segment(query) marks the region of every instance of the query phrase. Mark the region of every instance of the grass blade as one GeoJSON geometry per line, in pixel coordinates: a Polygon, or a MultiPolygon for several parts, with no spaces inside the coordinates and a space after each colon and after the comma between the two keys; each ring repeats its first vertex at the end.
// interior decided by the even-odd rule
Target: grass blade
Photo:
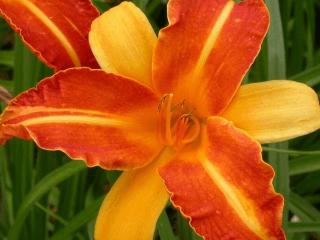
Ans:
{"type": "Polygon", "coordinates": [[[14,65],[14,51],[10,50],[1,50],[0,53],[0,64],[3,65],[10,66],[8,67],[13,67],[14,65]]]}
{"type": "Polygon", "coordinates": [[[157,223],[157,229],[159,233],[161,240],[177,240],[177,239],[174,234],[172,228],[167,214],[165,210],[164,210],[160,216],[157,223]]]}
{"type": "Polygon", "coordinates": [[[320,170],[320,155],[316,155],[314,156],[306,156],[293,159],[290,161],[289,166],[290,174],[291,176],[301,174],[312,172],[320,170]]]}
{"type": "Polygon", "coordinates": [[[309,221],[307,222],[314,221],[320,221],[320,213],[315,207],[302,197],[292,192],[291,191],[290,196],[289,207],[292,212],[296,215],[303,221],[309,221]]]}
{"type": "Polygon", "coordinates": [[[72,220],[64,227],[56,233],[49,239],[52,240],[64,240],[71,236],[71,235],[84,225],[95,218],[99,210],[99,209],[104,197],[100,197],[94,201],[87,207],[81,212],[72,218],[72,220]]]}
{"type": "Polygon", "coordinates": [[[302,72],[291,77],[290,78],[290,79],[305,83],[306,84],[312,87],[313,87],[319,84],[320,82],[320,64],[318,64],[318,65],[312,68],[306,70],[302,72]]]}
{"type": "Polygon", "coordinates": [[[288,232],[292,233],[301,232],[320,232],[320,222],[304,223],[306,222],[301,222],[297,223],[289,223],[288,230],[288,232]]]}
{"type": "Polygon", "coordinates": [[[295,150],[285,149],[269,147],[264,146],[263,149],[264,151],[269,152],[281,153],[295,156],[304,155],[320,155],[320,151],[307,151],[295,150]]]}
{"type": "MultiPolygon", "coordinates": [[[[270,11],[271,23],[269,32],[267,36],[268,52],[268,79],[285,79],[286,75],[286,58],[281,16],[279,4],[279,0],[267,0],[266,3],[270,11]]],[[[270,152],[268,156],[269,163],[272,165],[276,173],[274,181],[274,185],[277,191],[283,194],[286,201],[289,197],[289,174],[288,155],[284,154],[279,154],[274,152],[270,152]]],[[[287,204],[285,203],[284,211],[283,216],[283,226],[286,231],[288,220],[288,213],[287,204]]],[[[271,147],[280,148],[287,148],[289,143],[280,143],[271,145],[271,147]]]]}
{"type": "Polygon", "coordinates": [[[85,164],[82,162],[72,161],[56,169],[49,174],[44,177],[32,190],[24,199],[19,208],[16,219],[13,225],[10,229],[8,235],[8,240],[18,240],[21,229],[28,214],[31,210],[32,205],[46,193],[51,190],[51,188],[55,186],[66,179],[86,169],[85,164]]]}

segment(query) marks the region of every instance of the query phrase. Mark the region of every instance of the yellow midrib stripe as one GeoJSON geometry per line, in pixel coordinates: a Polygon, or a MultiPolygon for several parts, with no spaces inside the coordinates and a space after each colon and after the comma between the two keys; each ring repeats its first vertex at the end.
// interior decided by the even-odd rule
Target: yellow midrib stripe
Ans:
{"type": "Polygon", "coordinates": [[[66,112],[72,114],[78,114],[97,115],[103,117],[110,118],[110,116],[114,116],[116,119],[117,115],[110,114],[105,112],[101,112],[93,110],[86,109],[68,108],[47,107],[45,106],[30,106],[32,107],[24,106],[11,106],[10,109],[17,112],[20,112],[20,115],[24,115],[36,113],[64,113],[66,112]]]}
{"type": "Polygon", "coordinates": [[[27,0],[17,0],[24,5],[38,18],[42,21],[57,38],[65,49],[73,63],[75,67],[80,67],[81,63],[79,58],[75,50],[70,42],[63,33],[38,7],[31,2],[27,0]]]}
{"type": "Polygon", "coordinates": [[[28,126],[42,124],[53,124],[58,123],[65,124],[81,124],[96,125],[100,126],[121,127],[131,127],[129,126],[133,124],[126,121],[122,120],[98,117],[88,116],[82,116],[84,115],[79,116],[75,115],[76,116],[47,116],[34,118],[23,121],[18,124],[20,124],[24,126],[28,126]]]}
{"type": "Polygon", "coordinates": [[[219,172],[219,171],[207,158],[204,153],[200,153],[201,164],[214,183],[226,197],[226,199],[229,203],[229,204],[235,211],[245,225],[253,232],[263,240],[270,240],[270,238],[261,225],[260,222],[251,206],[249,201],[233,186],[229,184],[219,172]]]}
{"type": "Polygon", "coordinates": [[[193,86],[191,91],[188,95],[190,94],[192,100],[196,100],[200,93],[201,95],[202,90],[206,88],[207,82],[200,81],[202,72],[205,65],[211,53],[215,46],[221,32],[233,9],[235,5],[235,1],[229,0],[226,4],[222,10],[220,15],[214,25],[207,39],[196,63],[191,73],[190,81],[188,86],[193,86]]]}
{"type": "Polygon", "coordinates": [[[196,65],[194,69],[194,74],[197,75],[200,73],[206,62],[211,52],[215,45],[224,25],[230,15],[235,4],[232,0],[228,1],[223,9],[207,39],[201,52],[198,60],[196,65]]]}

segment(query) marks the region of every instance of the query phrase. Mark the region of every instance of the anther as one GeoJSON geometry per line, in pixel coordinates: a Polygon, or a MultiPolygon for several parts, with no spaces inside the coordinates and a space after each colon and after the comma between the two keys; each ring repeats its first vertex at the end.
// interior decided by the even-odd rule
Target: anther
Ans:
{"type": "Polygon", "coordinates": [[[160,101],[158,105],[158,112],[161,112],[161,109],[163,105],[166,100],[166,99],[171,95],[167,94],[163,96],[160,101]]]}
{"type": "Polygon", "coordinates": [[[179,103],[174,106],[173,106],[171,111],[174,112],[178,110],[183,110],[185,106],[185,100],[183,100],[183,101],[179,103]]]}
{"type": "Polygon", "coordinates": [[[193,142],[198,136],[200,132],[200,123],[198,119],[191,114],[183,114],[178,120],[176,124],[175,131],[175,139],[173,147],[177,149],[178,149],[189,143],[193,142]]]}
{"type": "Polygon", "coordinates": [[[200,125],[199,121],[193,114],[194,109],[188,109],[185,101],[180,102],[172,107],[173,99],[173,94],[165,94],[161,99],[158,106],[158,110],[160,114],[159,119],[159,132],[160,138],[165,145],[171,146],[176,149],[180,149],[185,145],[195,140],[198,136],[200,132],[200,125]]]}

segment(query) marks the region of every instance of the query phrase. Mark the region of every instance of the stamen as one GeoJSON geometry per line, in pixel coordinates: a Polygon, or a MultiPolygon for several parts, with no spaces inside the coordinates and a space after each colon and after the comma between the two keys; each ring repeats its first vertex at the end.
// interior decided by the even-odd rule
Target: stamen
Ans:
{"type": "Polygon", "coordinates": [[[200,132],[200,125],[199,120],[192,114],[193,110],[188,109],[184,101],[172,107],[173,98],[173,94],[167,94],[162,97],[158,106],[158,110],[160,114],[159,119],[159,134],[163,144],[174,147],[176,149],[180,149],[185,145],[195,140],[198,136],[200,132]],[[188,113],[182,113],[187,111],[191,111],[188,113]]]}
{"type": "Polygon", "coordinates": [[[200,132],[200,123],[198,119],[191,114],[183,114],[177,122],[175,132],[175,141],[174,146],[177,150],[178,149],[189,143],[193,142],[198,136],[200,132]]]}
{"type": "Polygon", "coordinates": [[[163,142],[168,145],[172,145],[173,142],[171,130],[171,108],[173,96],[173,94],[166,94],[168,95],[164,95],[159,104],[158,109],[160,113],[160,121],[159,125],[160,127],[159,131],[160,133],[160,137],[163,142]]]}
{"type": "Polygon", "coordinates": [[[169,97],[169,94],[167,94],[163,96],[160,101],[158,105],[158,111],[160,114],[163,105],[165,102],[167,97],[169,97]]]}
{"type": "Polygon", "coordinates": [[[199,121],[196,117],[192,116],[191,115],[189,122],[193,125],[191,133],[189,130],[187,137],[186,135],[186,137],[182,139],[182,143],[185,144],[187,144],[193,142],[199,135],[201,128],[200,122],[199,121]]]}
{"type": "Polygon", "coordinates": [[[175,138],[174,147],[177,149],[181,148],[183,140],[186,136],[190,126],[189,125],[189,116],[185,115],[182,115],[178,120],[175,127],[175,138]]]}
{"type": "Polygon", "coordinates": [[[174,112],[176,112],[178,110],[183,110],[185,106],[185,100],[183,100],[183,101],[179,103],[174,106],[173,106],[171,111],[174,112]]]}

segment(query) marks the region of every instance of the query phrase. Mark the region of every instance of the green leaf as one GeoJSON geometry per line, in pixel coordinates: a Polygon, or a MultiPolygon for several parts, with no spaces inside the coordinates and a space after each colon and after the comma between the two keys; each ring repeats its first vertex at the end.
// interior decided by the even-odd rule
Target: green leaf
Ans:
{"type": "Polygon", "coordinates": [[[281,153],[290,155],[294,156],[305,155],[320,155],[320,151],[305,151],[297,150],[283,149],[279,148],[269,147],[264,146],[263,149],[264,151],[269,152],[281,153]]]}
{"type": "Polygon", "coordinates": [[[7,80],[0,80],[0,86],[4,87],[5,88],[11,93],[13,92],[13,81],[7,80]]]}
{"type": "Polygon", "coordinates": [[[296,215],[303,221],[309,221],[307,222],[314,221],[320,221],[320,212],[310,203],[302,197],[292,192],[291,191],[290,196],[289,207],[292,212],[296,215]]]}
{"type": "MultiPolygon", "coordinates": [[[[60,216],[55,213],[49,209],[45,207],[38,203],[34,204],[41,210],[53,218],[57,221],[61,223],[66,226],[67,224],[68,226],[68,222],[60,216]]],[[[79,234],[77,234],[77,236],[79,239],[83,239],[83,237],[79,234]]]]}
{"type": "Polygon", "coordinates": [[[308,223],[304,222],[300,222],[298,223],[289,223],[288,230],[288,232],[292,233],[299,232],[320,232],[320,222],[316,222],[308,223]]]}
{"type": "Polygon", "coordinates": [[[7,232],[7,228],[1,223],[0,224],[0,239],[5,239],[5,237],[7,232]]]}
{"type": "Polygon", "coordinates": [[[1,223],[6,223],[4,224],[8,225],[12,224],[14,217],[13,205],[12,196],[12,181],[11,176],[8,165],[8,160],[6,156],[5,149],[5,148],[1,146],[0,149],[0,174],[1,194],[2,192],[1,199],[1,223]]]}
{"type": "Polygon", "coordinates": [[[51,240],[64,240],[71,236],[71,235],[84,225],[95,218],[98,212],[104,197],[104,196],[99,198],[94,201],[87,207],[82,211],[72,218],[72,220],[64,227],[56,233],[49,239],[51,240]]]}
{"type": "Polygon", "coordinates": [[[293,34],[291,37],[292,43],[292,47],[289,55],[288,62],[289,60],[288,69],[288,73],[291,75],[302,70],[305,51],[305,47],[306,45],[304,39],[306,32],[305,34],[305,29],[304,14],[302,10],[303,8],[303,2],[305,1],[295,1],[295,3],[293,6],[294,13],[293,30],[293,34]]]}
{"type": "MultiPolygon", "coordinates": [[[[270,11],[270,17],[271,22],[269,32],[267,36],[268,52],[268,79],[286,79],[286,58],[281,16],[279,4],[279,0],[267,0],[266,3],[270,11]]],[[[286,231],[288,219],[287,201],[289,197],[289,166],[288,162],[289,158],[287,154],[279,154],[275,152],[270,152],[268,156],[269,163],[273,166],[276,174],[273,182],[276,189],[278,191],[283,195],[285,199],[285,203],[283,217],[283,226],[286,231]]],[[[285,143],[273,144],[269,146],[277,148],[288,148],[288,143],[284,142],[285,143]]]]}
{"type": "Polygon", "coordinates": [[[8,234],[8,240],[18,240],[21,229],[23,225],[28,214],[31,210],[32,205],[46,193],[52,189],[55,186],[66,179],[82,171],[87,168],[83,162],[72,161],[56,169],[49,174],[44,177],[41,181],[34,186],[32,190],[23,200],[18,211],[15,222],[11,227],[8,234]]]}
{"type": "Polygon", "coordinates": [[[37,207],[41,210],[47,214],[52,217],[59,222],[65,225],[69,224],[68,223],[67,221],[60,216],[55,213],[49,209],[40,204],[41,203],[36,202],[35,205],[37,207]]]}
{"type": "Polygon", "coordinates": [[[316,155],[312,156],[306,156],[293,159],[289,162],[289,165],[290,175],[295,175],[312,172],[320,170],[320,155],[316,155]]]}
{"type": "Polygon", "coordinates": [[[312,204],[320,204],[320,194],[316,194],[318,195],[309,195],[305,196],[305,199],[312,204]]]}
{"type": "Polygon", "coordinates": [[[10,50],[1,50],[0,53],[0,64],[5,65],[11,67],[15,66],[14,65],[14,51],[10,50]]]}
{"type": "Polygon", "coordinates": [[[165,210],[164,210],[160,216],[157,223],[157,229],[159,233],[161,240],[177,240],[177,239],[174,234],[172,228],[167,214],[165,210]]]}
{"type": "Polygon", "coordinates": [[[286,79],[286,66],[285,49],[284,44],[282,24],[279,6],[279,0],[267,0],[266,3],[270,12],[271,22],[269,32],[267,36],[268,50],[268,59],[269,57],[268,63],[269,69],[268,74],[269,79],[286,79]]]}
{"type": "Polygon", "coordinates": [[[313,87],[319,84],[320,82],[320,64],[318,64],[318,65],[312,68],[306,70],[289,78],[290,79],[305,83],[306,84],[312,87],[313,87]]]}

